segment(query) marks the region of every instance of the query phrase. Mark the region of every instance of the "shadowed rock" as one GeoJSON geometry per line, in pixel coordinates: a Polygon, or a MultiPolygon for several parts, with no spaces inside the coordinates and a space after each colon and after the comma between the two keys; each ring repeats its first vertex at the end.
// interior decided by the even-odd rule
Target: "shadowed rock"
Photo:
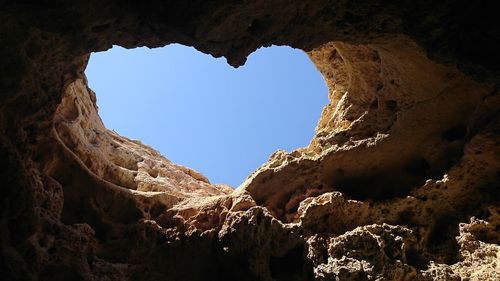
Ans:
{"type": "Polygon", "coordinates": [[[446,1],[313,1],[272,1],[2,1],[0,16],[0,90],[0,173],[1,177],[0,238],[0,270],[3,280],[397,280],[500,280],[499,242],[500,208],[500,160],[499,27],[495,8],[486,3],[446,1]],[[222,185],[213,185],[199,172],[172,163],[154,149],[105,129],[98,115],[94,93],[88,87],[84,72],[90,52],[107,50],[114,44],[129,48],[142,46],[157,47],[171,43],[185,44],[217,57],[223,56],[235,67],[243,65],[248,55],[261,46],[286,45],[305,50],[324,77],[329,89],[329,103],[324,109],[310,145],[292,152],[277,151],[236,190],[222,185]]]}

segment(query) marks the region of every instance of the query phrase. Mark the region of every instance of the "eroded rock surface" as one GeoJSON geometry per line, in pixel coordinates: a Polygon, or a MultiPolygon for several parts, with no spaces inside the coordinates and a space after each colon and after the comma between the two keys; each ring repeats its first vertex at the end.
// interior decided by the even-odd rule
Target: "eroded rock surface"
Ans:
{"type": "Polygon", "coordinates": [[[0,118],[1,230],[0,272],[3,280],[460,280],[500,280],[500,111],[498,39],[499,33],[494,9],[485,3],[420,2],[362,1],[316,1],[258,1],[118,2],[87,1],[29,3],[4,1],[0,14],[1,68],[0,118]],[[107,130],[98,116],[95,94],[88,87],[83,72],[90,52],[108,49],[111,45],[159,47],[174,42],[190,45],[215,56],[225,56],[230,64],[238,67],[254,49],[272,44],[288,45],[306,50],[329,86],[329,103],[325,107],[310,145],[292,152],[277,151],[237,189],[211,184],[203,175],[189,168],[176,165],[150,147],[107,130]]]}

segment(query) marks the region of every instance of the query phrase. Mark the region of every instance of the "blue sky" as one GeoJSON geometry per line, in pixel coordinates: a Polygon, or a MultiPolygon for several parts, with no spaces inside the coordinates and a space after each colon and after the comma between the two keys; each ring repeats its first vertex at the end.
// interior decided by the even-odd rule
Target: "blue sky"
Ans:
{"type": "Polygon", "coordinates": [[[245,65],[236,69],[228,65],[224,58],[214,58],[189,47],[173,44],[157,49],[139,48],[129,50],[116,46],[107,51],[92,54],[86,72],[90,86],[96,93],[100,116],[107,127],[129,138],[138,139],[159,151],[167,158],[175,163],[190,167],[203,173],[213,183],[224,183],[236,187],[254,170],[264,163],[276,149],[290,151],[308,144],[312,137],[323,106],[327,104],[327,90],[323,78],[303,51],[286,47],[261,48],[249,56],[245,65]]]}

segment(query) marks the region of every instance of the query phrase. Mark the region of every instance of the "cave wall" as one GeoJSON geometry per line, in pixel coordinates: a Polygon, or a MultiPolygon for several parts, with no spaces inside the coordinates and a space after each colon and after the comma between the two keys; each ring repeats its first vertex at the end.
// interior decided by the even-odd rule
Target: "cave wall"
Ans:
{"type": "Polygon", "coordinates": [[[4,280],[247,280],[461,280],[498,280],[500,276],[500,162],[499,27],[492,3],[477,1],[315,1],[2,1],[0,13],[1,71],[0,115],[1,233],[0,271],[4,280]],[[305,50],[324,77],[329,89],[329,98],[309,146],[291,152],[277,151],[235,191],[224,185],[212,185],[203,175],[189,168],[176,165],[150,147],[107,130],[98,115],[94,93],[89,89],[83,72],[91,52],[105,50],[116,44],[129,48],[141,46],[157,47],[176,42],[191,46],[217,57],[224,56],[235,67],[242,65],[249,54],[261,46],[286,45],[305,50]]]}

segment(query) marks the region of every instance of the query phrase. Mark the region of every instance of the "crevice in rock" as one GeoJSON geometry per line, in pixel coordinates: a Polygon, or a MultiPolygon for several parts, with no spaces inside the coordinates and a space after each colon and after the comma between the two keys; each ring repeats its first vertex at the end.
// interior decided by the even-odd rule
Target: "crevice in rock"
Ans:
{"type": "Polygon", "coordinates": [[[304,246],[299,246],[289,251],[283,256],[271,256],[270,259],[270,264],[269,264],[271,276],[274,280],[280,281],[291,280],[313,280],[312,275],[312,268],[306,263],[304,263],[305,258],[304,257],[305,251],[304,246]]]}
{"type": "Polygon", "coordinates": [[[434,224],[431,228],[427,240],[427,246],[431,254],[437,255],[441,258],[440,262],[443,262],[447,264],[452,264],[458,262],[458,253],[459,247],[457,242],[454,238],[458,235],[457,219],[448,215],[444,215],[436,218],[434,224]]]}

